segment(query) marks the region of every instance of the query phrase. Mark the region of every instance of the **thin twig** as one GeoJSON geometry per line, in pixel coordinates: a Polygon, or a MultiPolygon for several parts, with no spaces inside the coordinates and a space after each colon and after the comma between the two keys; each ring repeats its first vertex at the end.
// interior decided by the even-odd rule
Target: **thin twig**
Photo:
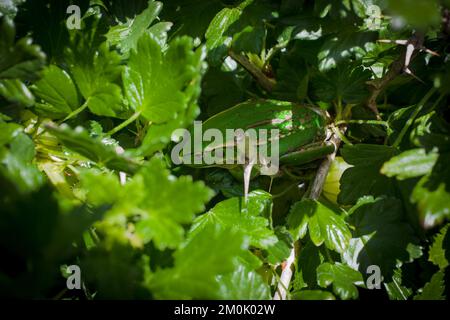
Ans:
{"type": "Polygon", "coordinates": [[[273,300],[285,300],[286,298],[289,286],[293,273],[292,267],[290,267],[294,264],[296,256],[295,251],[295,245],[294,245],[287,260],[286,260],[284,268],[281,274],[277,289],[273,298],[273,300]]]}
{"type": "MultiPolygon", "coordinates": [[[[330,142],[332,142],[335,146],[335,151],[331,154],[326,157],[322,162],[317,172],[314,180],[311,186],[310,193],[308,198],[314,200],[318,200],[322,192],[323,187],[331,165],[335,158],[338,149],[341,143],[341,138],[337,134],[333,133],[330,138],[330,142]]],[[[296,258],[296,245],[294,245],[286,262],[283,269],[281,274],[279,283],[276,291],[273,298],[275,300],[285,300],[287,296],[289,286],[292,278],[293,272],[292,268],[295,262],[296,258]]],[[[343,127],[342,131],[344,132],[347,130],[343,127]]]]}
{"type": "Polygon", "coordinates": [[[406,40],[405,44],[405,48],[403,52],[390,66],[388,71],[382,78],[369,81],[367,83],[371,88],[369,97],[367,101],[367,105],[377,116],[377,118],[380,118],[378,109],[376,101],[380,93],[383,92],[389,83],[404,71],[409,71],[409,64],[415,57],[419,51],[415,50],[423,48],[424,36],[422,33],[416,32],[410,39],[406,40]]]}

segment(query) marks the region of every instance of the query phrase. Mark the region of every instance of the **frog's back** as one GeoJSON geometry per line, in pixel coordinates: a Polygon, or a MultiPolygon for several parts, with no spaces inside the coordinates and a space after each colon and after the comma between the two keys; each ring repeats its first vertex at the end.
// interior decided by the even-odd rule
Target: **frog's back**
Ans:
{"type": "Polygon", "coordinates": [[[205,121],[202,126],[204,130],[212,128],[224,131],[228,129],[279,129],[281,134],[284,135],[294,131],[298,131],[304,129],[321,129],[324,125],[324,117],[322,113],[313,107],[283,101],[271,100],[249,100],[217,114],[205,121]]]}

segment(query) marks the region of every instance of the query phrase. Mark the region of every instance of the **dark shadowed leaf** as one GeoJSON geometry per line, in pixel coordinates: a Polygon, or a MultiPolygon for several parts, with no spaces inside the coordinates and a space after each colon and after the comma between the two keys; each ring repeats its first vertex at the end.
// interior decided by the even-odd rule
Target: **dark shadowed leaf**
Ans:
{"type": "Polygon", "coordinates": [[[418,240],[414,234],[412,227],[406,222],[400,200],[393,198],[381,198],[375,199],[368,197],[360,200],[356,206],[352,208],[349,214],[348,221],[353,230],[353,237],[347,250],[342,257],[352,268],[357,269],[366,277],[367,275],[367,268],[372,265],[378,266],[386,281],[390,281],[394,271],[398,263],[407,262],[418,257],[422,254],[420,247],[417,247],[418,240]]]}
{"type": "Polygon", "coordinates": [[[341,191],[338,197],[338,202],[344,204],[354,204],[361,197],[368,195],[378,196],[381,195],[391,195],[395,194],[393,182],[388,178],[380,173],[381,166],[396,154],[396,150],[392,147],[381,145],[358,144],[353,146],[345,145],[341,152],[345,161],[349,164],[354,166],[344,171],[340,181],[341,185],[341,191]]]}

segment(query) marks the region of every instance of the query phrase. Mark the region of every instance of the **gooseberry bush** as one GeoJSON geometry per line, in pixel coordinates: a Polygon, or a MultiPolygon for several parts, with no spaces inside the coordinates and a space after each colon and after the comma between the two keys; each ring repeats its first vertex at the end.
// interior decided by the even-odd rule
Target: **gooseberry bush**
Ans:
{"type": "Polygon", "coordinates": [[[450,0],[178,0],[161,2],[152,0],[9,0],[0,2],[0,291],[1,297],[59,299],[394,299],[444,299],[449,296],[450,139],[449,112],[450,76],[450,0]],[[336,146],[334,153],[306,164],[282,166],[277,176],[253,176],[246,199],[241,176],[221,167],[193,167],[174,164],[169,154],[178,138],[173,131],[191,127],[195,120],[205,120],[248,100],[283,101],[316,107],[327,115],[326,138],[336,146]],[[73,281],[69,266],[77,266],[82,283],[76,288],[67,285],[73,281]]]}

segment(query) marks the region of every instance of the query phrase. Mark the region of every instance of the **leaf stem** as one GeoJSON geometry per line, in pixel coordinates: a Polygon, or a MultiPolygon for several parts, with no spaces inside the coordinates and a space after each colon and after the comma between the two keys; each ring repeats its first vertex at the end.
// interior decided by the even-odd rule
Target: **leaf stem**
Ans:
{"type": "MultiPolygon", "coordinates": [[[[393,144],[393,147],[398,147],[402,141],[404,136],[419,114],[422,111],[423,107],[426,103],[436,91],[437,89],[433,87],[433,88],[428,91],[428,92],[422,99],[419,103],[414,111],[411,115],[399,134],[393,144]]],[[[433,108],[439,103],[443,96],[444,95],[441,95],[434,105],[433,108]]]]}
{"type": "Polygon", "coordinates": [[[338,126],[342,124],[365,124],[376,125],[380,125],[388,127],[388,123],[386,121],[378,120],[342,120],[335,122],[335,125],[338,126]]]}
{"type": "Polygon", "coordinates": [[[141,111],[136,111],[131,117],[120,124],[108,132],[107,134],[111,136],[112,135],[113,135],[127,126],[133,122],[138,119],[141,114],[141,111]]]}
{"type": "Polygon", "coordinates": [[[338,126],[332,126],[331,128],[334,133],[338,136],[340,140],[349,145],[353,145],[351,141],[346,138],[344,134],[342,134],[338,126]]]}
{"type": "Polygon", "coordinates": [[[340,97],[338,97],[338,100],[336,104],[335,103],[336,111],[336,119],[339,120],[343,118],[343,114],[342,98],[340,97]]]}
{"type": "Polygon", "coordinates": [[[88,105],[89,99],[83,103],[83,105],[78,108],[74,110],[61,121],[57,124],[60,124],[74,117],[80,113],[85,109],[89,106],[88,105]]]}
{"type": "Polygon", "coordinates": [[[288,45],[288,41],[284,41],[286,42],[279,43],[270,49],[268,52],[263,65],[263,70],[268,65],[273,57],[280,51],[284,49],[288,45]]]}

